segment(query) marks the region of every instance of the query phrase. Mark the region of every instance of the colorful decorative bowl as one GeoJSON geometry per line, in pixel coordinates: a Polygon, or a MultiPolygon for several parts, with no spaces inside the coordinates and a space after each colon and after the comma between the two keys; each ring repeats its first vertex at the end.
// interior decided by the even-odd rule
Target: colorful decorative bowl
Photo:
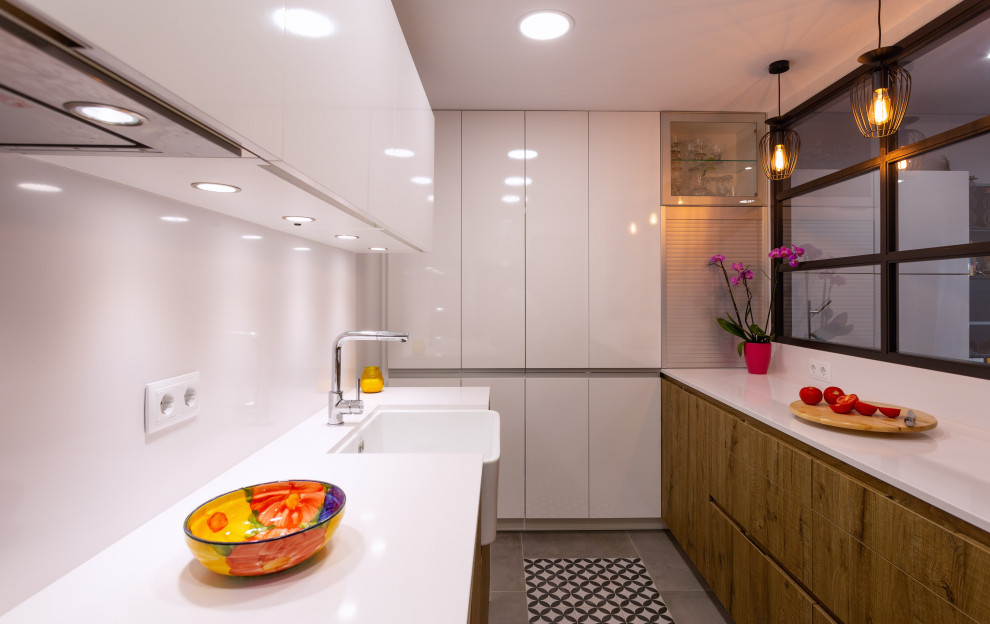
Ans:
{"type": "Polygon", "coordinates": [[[292,480],[258,484],[223,494],[205,503],[189,514],[184,523],[186,542],[192,552],[205,567],[220,574],[236,576],[256,576],[278,572],[299,564],[320,550],[335,532],[343,516],[346,499],[343,490],[332,484],[319,481],[292,480]]]}

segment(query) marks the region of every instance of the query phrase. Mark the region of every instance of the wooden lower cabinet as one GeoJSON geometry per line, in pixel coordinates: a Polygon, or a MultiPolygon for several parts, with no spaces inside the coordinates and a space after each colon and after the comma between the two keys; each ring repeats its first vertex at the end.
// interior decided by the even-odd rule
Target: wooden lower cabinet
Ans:
{"type": "Polygon", "coordinates": [[[689,388],[664,377],[662,384],[662,518],[737,624],[796,623],[821,624],[990,624],[990,535],[977,528],[689,388]]]}
{"type": "Polygon", "coordinates": [[[791,577],[758,549],[714,502],[710,502],[711,507],[710,514],[709,534],[711,541],[710,583],[714,591],[737,624],[812,624],[812,599],[795,583],[791,577]]]}

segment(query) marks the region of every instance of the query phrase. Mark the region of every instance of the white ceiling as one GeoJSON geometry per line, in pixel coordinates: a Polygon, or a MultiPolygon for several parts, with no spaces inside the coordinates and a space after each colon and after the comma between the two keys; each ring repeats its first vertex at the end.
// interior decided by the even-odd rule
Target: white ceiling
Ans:
{"type": "MultiPolygon", "coordinates": [[[[877,46],[877,3],[871,0],[392,0],[433,109],[544,110],[640,110],[755,111],[776,114],[777,83],[767,70],[770,61],[790,59],[792,69],[782,76],[783,109],[790,109],[857,67],[857,56],[877,46]],[[516,24],[521,15],[540,8],[564,11],[574,18],[575,29],[562,39],[548,42],[529,41],[519,33],[516,24]]],[[[955,5],[957,0],[886,0],[883,7],[883,45],[891,45],[955,5]]]]}

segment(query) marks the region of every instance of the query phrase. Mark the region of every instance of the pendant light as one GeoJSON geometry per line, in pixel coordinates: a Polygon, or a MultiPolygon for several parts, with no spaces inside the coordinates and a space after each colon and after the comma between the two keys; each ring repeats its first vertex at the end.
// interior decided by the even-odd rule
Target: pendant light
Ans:
{"type": "MultiPolygon", "coordinates": [[[[761,165],[767,177],[771,180],[781,180],[790,177],[795,168],[800,146],[800,138],[796,132],[783,127],[783,117],[779,116],[766,120],[770,130],[760,139],[759,156],[761,165]]],[[[789,70],[789,60],[779,60],[770,64],[768,73],[777,75],[778,89],[778,115],[780,115],[780,74],[789,70]]]]}
{"type": "Polygon", "coordinates": [[[880,19],[882,0],[878,0],[878,48],[861,55],[858,59],[859,63],[875,65],[873,69],[855,81],[850,94],[851,105],[858,128],[866,138],[876,138],[888,136],[896,132],[902,121],[909,101],[911,84],[911,76],[904,68],[889,63],[896,60],[903,50],[900,46],[882,46],[880,19]]]}

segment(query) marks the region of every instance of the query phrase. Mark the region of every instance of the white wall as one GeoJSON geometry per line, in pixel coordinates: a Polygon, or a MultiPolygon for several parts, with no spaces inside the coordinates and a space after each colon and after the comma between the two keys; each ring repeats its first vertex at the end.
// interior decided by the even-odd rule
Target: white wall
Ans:
{"type": "MultiPolygon", "coordinates": [[[[116,540],[182,496],[326,405],[331,341],[339,332],[354,328],[357,292],[355,255],[187,205],[112,184],[18,156],[0,155],[0,462],[1,520],[0,614],[116,540]],[[201,372],[202,413],[195,419],[149,437],[143,433],[144,384],[193,371],[201,372]],[[16,187],[26,181],[56,184],[62,193],[36,193],[16,187]],[[185,215],[187,223],[166,223],[160,216],[185,215]],[[242,234],[262,234],[263,240],[243,240],[242,234]]],[[[272,467],[271,479],[299,477],[272,467]]],[[[182,540],[178,526],[162,540],[182,540]]],[[[354,379],[353,355],[344,379],[354,379]]]]}

